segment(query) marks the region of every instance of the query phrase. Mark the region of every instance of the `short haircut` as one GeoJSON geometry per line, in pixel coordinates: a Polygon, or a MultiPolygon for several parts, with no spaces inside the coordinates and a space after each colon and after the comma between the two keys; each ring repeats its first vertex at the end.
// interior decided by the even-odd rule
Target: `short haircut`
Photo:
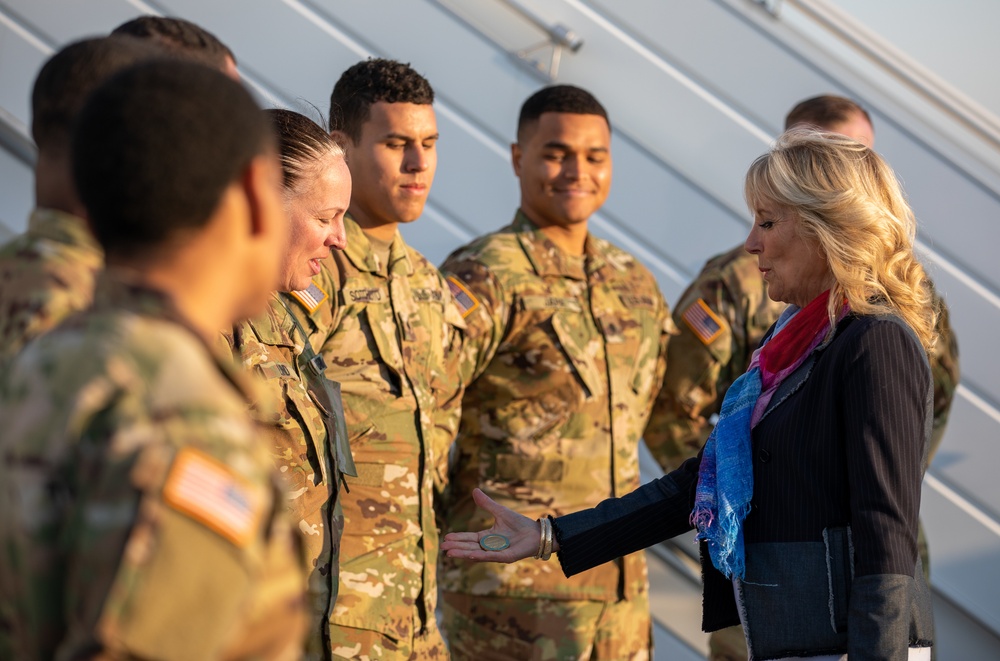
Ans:
{"type": "Polygon", "coordinates": [[[581,88],[570,85],[555,85],[543,88],[532,95],[521,106],[517,127],[517,134],[520,141],[523,132],[529,124],[537,121],[543,114],[548,112],[593,115],[603,117],[608,124],[610,131],[610,122],[607,111],[599,101],[589,92],[581,88]]]}
{"type": "Polygon", "coordinates": [[[341,131],[357,144],[361,137],[362,127],[370,118],[372,105],[378,102],[428,105],[434,102],[434,92],[428,81],[408,64],[386,59],[375,58],[357,63],[346,70],[336,82],[330,98],[329,122],[331,131],[341,131]]]}
{"type": "Polygon", "coordinates": [[[852,115],[861,114],[873,126],[869,113],[858,103],[850,99],[834,95],[821,95],[801,101],[787,115],[785,121],[785,131],[797,125],[806,125],[826,129],[835,124],[849,121],[852,115]]]}
{"type": "Polygon", "coordinates": [[[112,31],[111,35],[128,35],[136,38],[153,40],[171,52],[186,56],[221,70],[225,70],[227,57],[235,63],[236,59],[231,50],[212,33],[193,23],[183,19],[150,15],[144,15],[123,23],[112,31]]]}
{"type": "Polygon", "coordinates": [[[128,37],[117,36],[77,41],[61,49],[44,64],[34,82],[31,99],[32,111],[31,132],[36,145],[43,150],[67,148],[72,124],[92,91],[114,74],[141,61],[166,55],[163,50],[152,44],[128,37]]]}
{"type": "Polygon", "coordinates": [[[273,136],[266,116],[243,86],[216,70],[184,59],[143,63],[118,74],[99,87],[84,106],[74,127],[71,152],[74,179],[95,235],[110,257],[150,254],[183,231],[201,229],[212,216],[226,188],[239,177],[253,158],[274,146],[273,136]]]}
{"type": "Polygon", "coordinates": [[[270,109],[265,112],[270,119],[276,135],[283,176],[283,185],[286,192],[294,190],[300,181],[311,174],[312,169],[323,164],[326,159],[332,157],[344,157],[345,153],[343,147],[332,138],[329,133],[312,120],[301,114],[287,109],[270,109]]]}

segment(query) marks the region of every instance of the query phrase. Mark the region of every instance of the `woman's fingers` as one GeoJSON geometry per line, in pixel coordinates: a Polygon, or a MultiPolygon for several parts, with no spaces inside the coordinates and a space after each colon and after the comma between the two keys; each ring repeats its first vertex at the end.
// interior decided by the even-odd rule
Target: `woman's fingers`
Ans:
{"type": "Polygon", "coordinates": [[[509,509],[497,503],[478,488],[473,489],[473,498],[476,505],[490,513],[496,517],[500,514],[511,511],[509,509]]]}
{"type": "Polygon", "coordinates": [[[474,532],[450,532],[446,534],[442,543],[442,548],[444,548],[444,544],[452,542],[458,543],[465,542],[472,542],[478,546],[478,544],[480,533],[474,532]]]}

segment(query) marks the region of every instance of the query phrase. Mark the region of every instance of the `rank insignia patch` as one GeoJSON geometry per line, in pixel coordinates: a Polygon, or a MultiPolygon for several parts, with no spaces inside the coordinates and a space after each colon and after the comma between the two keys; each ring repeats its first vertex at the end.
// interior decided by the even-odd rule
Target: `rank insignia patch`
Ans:
{"type": "Polygon", "coordinates": [[[464,319],[466,317],[479,307],[479,302],[467,287],[454,276],[448,276],[447,281],[448,285],[454,299],[464,319]]]}
{"type": "Polygon", "coordinates": [[[722,321],[700,297],[699,299],[688,307],[682,315],[683,319],[691,329],[705,345],[710,344],[722,334],[724,326],[722,321]]]}

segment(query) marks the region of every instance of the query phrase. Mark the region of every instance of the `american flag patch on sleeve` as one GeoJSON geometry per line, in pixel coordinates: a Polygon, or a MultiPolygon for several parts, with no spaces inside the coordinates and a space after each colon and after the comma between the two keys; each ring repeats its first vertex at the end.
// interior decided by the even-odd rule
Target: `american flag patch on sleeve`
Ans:
{"type": "Polygon", "coordinates": [[[169,506],[198,521],[239,547],[245,547],[252,539],[260,524],[264,504],[259,492],[221,462],[202,452],[191,448],[182,448],[177,454],[163,489],[163,500],[169,506]]]}
{"type": "Polygon", "coordinates": [[[479,302],[466,286],[453,276],[449,276],[446,280],[453,297],[464,319],[470,314],[479,306],[479,302]]]}
{"type": "Polygon", "coordinates": [[[327,293],[315,283],[311,283],[307,289],[299,291],[293,291],[289,293],[307,309],[310,314],[317,310],[322,303],[327,297],[327,293]]]}
{"type": "Polygon", "coordinates": [[[710,344],[723,333],[724,325],[722,321],[700,297],[683,312],[682,318],[691,329],[705,345],[710,344]]]}

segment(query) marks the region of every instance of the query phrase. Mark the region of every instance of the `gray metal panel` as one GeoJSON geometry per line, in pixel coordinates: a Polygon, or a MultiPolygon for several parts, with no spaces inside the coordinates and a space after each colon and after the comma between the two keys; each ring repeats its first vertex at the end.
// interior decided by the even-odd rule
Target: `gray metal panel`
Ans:
{"type": "MultiPolygon", "coordinates": [[[[6,151],[0,148],[0,225],[8,234],[16,234],[24,231],[29,213],[33,203],[33,178],[31,169],[19,160],[13,157],[6,151]]],[[[0,242],[4,242],[4,237],[0,236],[0,242]]]]}

